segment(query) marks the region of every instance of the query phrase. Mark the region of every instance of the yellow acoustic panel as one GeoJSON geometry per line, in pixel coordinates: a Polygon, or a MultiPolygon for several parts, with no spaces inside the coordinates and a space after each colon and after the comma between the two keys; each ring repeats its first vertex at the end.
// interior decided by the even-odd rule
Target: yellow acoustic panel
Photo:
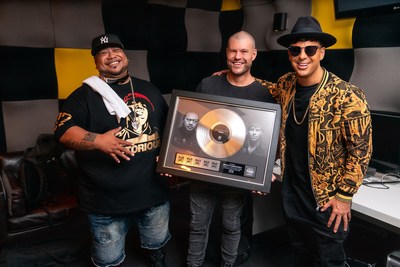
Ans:
{"type": "Polygon", "coordinates": [[[55,48],[55,64],[57,77],[58,87],[58,99],[64,99],[68,96],[77,88],[81,85],[83,80],[90,76],[99,74],[95,67],[94,60],[91,54],[89,49],[75,49],[55,48]]]}
{"type": "Polygon", "coordinates": [[[223,0],[222,3],[221,11],[226,11],[237,10],[241,9],[241,5],[240,0],[223,0]]]}
{"type": "Polygon", "coordinates": [[[352,48],[352,31],[355,19],[335,19],[334,6],[334,0],[312,0],[312,16],[318,19],[324,32],[330,33],[337,38],[337,43],[331,48],[338,49],[348,49],[352,48]]]}

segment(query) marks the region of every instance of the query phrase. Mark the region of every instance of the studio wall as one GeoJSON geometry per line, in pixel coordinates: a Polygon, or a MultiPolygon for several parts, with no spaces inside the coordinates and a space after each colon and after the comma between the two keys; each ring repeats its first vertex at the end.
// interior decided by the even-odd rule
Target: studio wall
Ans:
{"type": "Polygon", "coordinates": [[[228,37],[233,33],[242,29],[254,35],[259,52],[253,67],[253,75],[273,81],[291,69],[287,57],[287,52],[275,42],[278,37],[289,32],[299,16],[312,15],[319,19],[324,30],[333,34],[339,39],[338,43],[327,51],[323,66],[345,79],[353,82],[365,90],[372,108],[396,110],[400,105],[398,86],[400,79],[398,62],[400,55],[399,15],[388,15],[371,18],[335,20],[333,0],[143,0],[134,1],[122,0],[37,0],[33,1],[19,0],[0,0],[0,56],[2,63],[0,74],[0,151],[5,152],[21,150],[33,145],[39,133],[52,132],[55,119],[64,99],[89,76],[97,74],[90,51],[91,39],[104,32],[119,34],[130,60],[130,73],[155,84],[163,94],[168,94],[174,89],[193,90],[201,79],[218,70],[226,68],[224,51],[228,37]],[[278,12],[288,12],[287,30],[282,32],[272,32],[273,15],[278,12]]]}

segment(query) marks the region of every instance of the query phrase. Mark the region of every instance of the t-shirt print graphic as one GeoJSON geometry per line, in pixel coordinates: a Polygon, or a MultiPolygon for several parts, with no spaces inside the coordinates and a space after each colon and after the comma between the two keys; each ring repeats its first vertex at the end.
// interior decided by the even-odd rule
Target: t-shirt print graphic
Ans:
{"type": "Polygon", "coordinates": [[[161,143],[160,137],[157,128],[150,125],[149,118],[153,111],[154,107],[148,98],[140,94],[135,93],[135,97],[131,97],[132,94],[125,98],[128,106],[131,110],[131,113],[126,118],[123,124],[123,128],[115,136],[134,144],[131,146],[127,146],[125,147],[135,153],[146,152],[160,147],[161,143]]]}

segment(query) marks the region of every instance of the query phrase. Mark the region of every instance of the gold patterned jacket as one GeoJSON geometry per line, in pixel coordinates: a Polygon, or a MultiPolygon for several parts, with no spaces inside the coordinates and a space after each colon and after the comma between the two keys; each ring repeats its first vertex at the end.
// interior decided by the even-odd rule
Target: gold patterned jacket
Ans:
{"type": "MultiPolygon", "coordinates": [[[[308,119],[308,158],[312,187],[317,204],[320,208],[333,197],[345,202],[350,202],[361,184],[369,163],[372,152],[372,131],[369,107],[366,101],[364,92],[360,89],[324,69],[324,76],[319,87],[310,99],[308,119]]],[[[290,109],[290,104],[295,94],[297,80],[295,73],[291,72],[281,77],[276,84],[263,81],[263,85],[268,88],[275,99],[282,106],[282,116],[280,132],[280,149],[282,178],[285,170],[285,151],[286,145],[285,128],[290,109]]]]}

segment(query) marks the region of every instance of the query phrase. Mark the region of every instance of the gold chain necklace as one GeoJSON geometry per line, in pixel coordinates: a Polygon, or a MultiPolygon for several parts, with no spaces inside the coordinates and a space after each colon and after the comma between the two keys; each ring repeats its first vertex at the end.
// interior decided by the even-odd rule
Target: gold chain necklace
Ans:
{"type": "Polygon", "coordinates": [[[133,112],[134,117],[132,119],[132,117],[129,113],[128,117],[129,116],[131,120],[131,124],[134,130],[136,131],[138,130],[140,125],[139,126],[139,121],[137,117],[137,115],[135,109],[136,102],[134,94],[133,83],[132,85],[132,80],[129,76],[129,80],[131,91],[133,104],[132,102],[133,112]]]}
{"type": "Polygon", "coordinates": [[[139,124],[139,120],[135,111],[136,100],[134,95],[134,91],[131,76],[130,78],[129,72],[127,75],[119,79],[107,78],[101,75],[99,77],[108,84],[123,84],[127,81],[129,80],[132,97],[132,101],[133,117],[129,113],[128,115],[131,121],[131,125],[136,132],[138,130],[140,126],[139,124]]]}
{"type": "MultiPolygon", "coordinates": [[[[308,113],[309,109],[310,103],[308,103],[308,106],[302,119],[300,122],[297,119],[295,113],[295,96],[293,96],[292,103],[292,111],[295,123],[298,125],[301,125],[304,121],[308,113]]],[[[319,83],[315,91],[316,92],[318,92],[322,86],[324,86],[327,82],[329,77],[329,73],[324,69],[323,68],[324,73],[323,74],[322,80],[319,83]]],[[[311,100],[311,97],[310,98],[311,100]]]]}
{"type": "Polygon", "coordinates": [[[295,112],[295,96],[293,96],[292,103],[292,111],[295,123],[298,125],[301,125],[304,121],[308,113],[309,109],[309,103],[306,110],[303,116],[303,117],[300,122],[297,120],[295,112]]]}

